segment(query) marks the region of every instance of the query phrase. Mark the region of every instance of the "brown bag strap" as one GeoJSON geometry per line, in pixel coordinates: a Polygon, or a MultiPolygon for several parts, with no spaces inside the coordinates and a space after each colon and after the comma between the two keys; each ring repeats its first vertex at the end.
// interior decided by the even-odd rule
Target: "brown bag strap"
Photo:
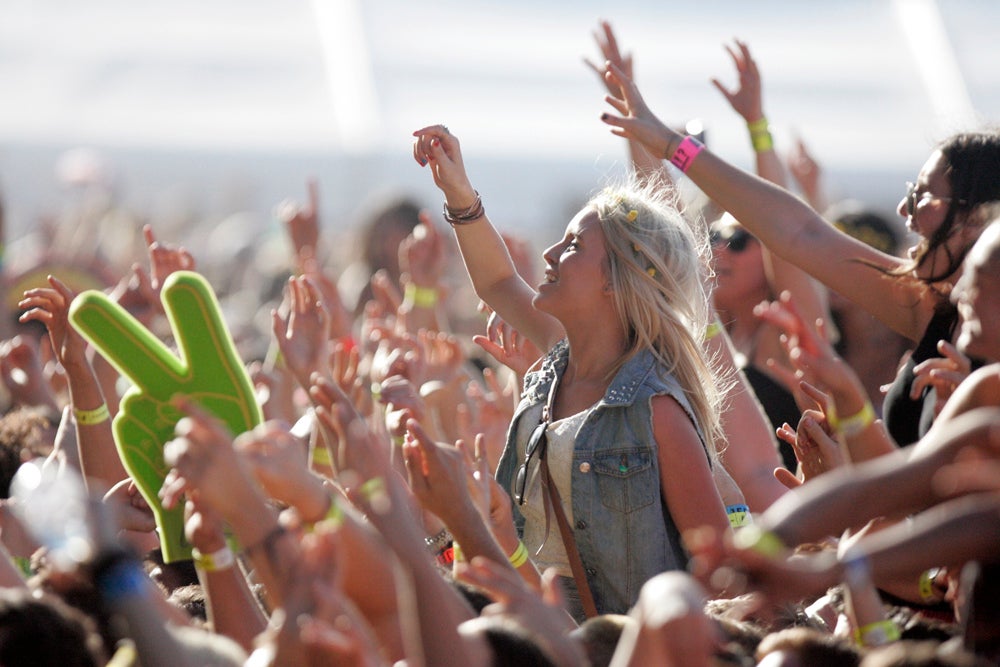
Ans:
{"type": "Polygon", "coordinates": [[[541,470],[543,477],[543,491],[548,490],[548,502],[555,514],[567,555],[580,597],[584,612],[587,618],[592,618],[598,615],[596,607],[578,550],[572,530],[562,506],[561,499],[555,483],[551,477],[544,451],[541,457],[541,470]]]}

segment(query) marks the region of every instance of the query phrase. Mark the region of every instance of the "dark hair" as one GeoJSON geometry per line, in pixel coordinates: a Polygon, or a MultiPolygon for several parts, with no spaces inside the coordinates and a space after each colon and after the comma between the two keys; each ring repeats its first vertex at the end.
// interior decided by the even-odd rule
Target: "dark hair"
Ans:
{"type": "Polygon", "coordinates": [[[479,618],[483,623],[483,634],[493,654],[492,667],[555,667],[555,663],[551,660],[530,631],[511,619],[487,616],[479,618]]]}
{"type": "Polygon", "coordinates": [[[797,627],[783,630],[767,635],[759,644],[756,656],[759,662],[769,653],[780,650],[795,653],[799,659],[799,664],[815,667],[851,667],[860,664],[861,655],[855,647],[846,641],[835,636],[805,627],[797,627]]]}
{"type": "Polygon", "coordinates": [[[603,614],[587,619],[569,635],[581,643],[592,667],[607,667],[611,661],[622,633],[626,625],[630,620],[628,616],[616,614],[603,614]]]}
{"type": "Polygon", "coordinates": [[[945,268],[922,280],[928,284],[940,281],[951,275],[960,267],[970,247],[954,252],[945,244],[968,220],[968,215],[958,215],[967,212],[984,203],[1000,200],[1000,130],[956,134],[937,146],[946,160],[946,175],[951,186],[951,199],[945,219],[931,237],[920,242],[911,266],[907,267],[908,272],[920,267],[939,247],[944,250],[948,259],[945,268]]]}
{"type": "Polygon", "coordinates": [[[90,620],[52,596],[34,597],[28,589],[0,589],[0,665],[33,665],[39,667],[96,667],[104,662],[98,651],[100,640],[94,635],[90,620]]]}

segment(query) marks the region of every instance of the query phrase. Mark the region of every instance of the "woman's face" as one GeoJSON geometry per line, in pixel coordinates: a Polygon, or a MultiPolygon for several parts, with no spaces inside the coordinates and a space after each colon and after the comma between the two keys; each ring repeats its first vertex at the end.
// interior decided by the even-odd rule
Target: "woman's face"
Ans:
{"type": "MultiPolygon", "coordinates": [[[[925,239],[929,239],[946,220],[951,203],[952,188],[947,175],[948,163],[941,150],[935,150],[922,167],[917,180],[898,205],[897,211],[906,221],[907,229],[925,239]]],[[[948,257],[944,247],[940,247],[931,254],[916,271],[918,278],[925,278],[935,275],[945,269],[948,257]]],[[[957,225],[950,237],[944,244],[953,256],[959,256],[974,239],[969,235],[970,230],[964,226],[957,225]]],[[[917,245],[907,250],[911,260],[917,252],[917,245]]]]}
{"type": "Polygon", "coordinates": [[[755,305],[768,296],[768,285],[763,263],[761,246],[758,240],[743,228],[736,225],[720,227],[712,233],[713,266],[716,276],[716,283],[713,293],[713,300],[717,309],[724,312],[738,309],[740,305],[745,303],[755,305]]]}
{"type": "Polygon", "coordinates": [[[571,220],[562,239],[543,252],[546,267],[542,281],[538,286],[533,304],[540,310],[558,317],[561,312],[578,312],[581,305],[593,306],[595,298],[611,296],[612,292],[609,282],[607,249],[604,235],[597,213],[592,209],[583,209],[571,220]]]}
{"type": "Polygon", "coordinates": [[[957,347],[966,355],[993,361],[1000,361],[1000,222],[994,222],[982,235],[964,261],[962,276],[952,291],[951,298],[958,308],[962,321],[957,347]]]}

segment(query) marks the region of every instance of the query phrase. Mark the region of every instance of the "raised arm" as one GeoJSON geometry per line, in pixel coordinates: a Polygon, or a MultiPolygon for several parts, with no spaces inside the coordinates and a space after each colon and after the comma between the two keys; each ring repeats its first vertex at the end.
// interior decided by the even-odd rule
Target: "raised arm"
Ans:
{"type": "MultiPolygon", "coordinates": [[[[762,84],[760,70],[746,43],[735,39],[735,48],[725,46],[737,70],[739,82],[738,87],[732,90],[728,89],[716,78],[711,81],[746,123],[756,160],[756,171],[759,176],[782,188],[788,188],[786,172],[783,163],[775,149],[767,118],[764,114],[762,84]]],[[[763,261],[768,281],[775,295],[787,290],[792,293],[805,320],[812,327],[817,318],[830,319],[825,288],[815,283],[804,269],[773,254],[768,246],[764,246],[763,261]]]]}
{"type": "Polygon", "coordinates": [[[486,216],[478,194],[472,186],[466,173],[458,139],[441,124],[424,128],[415,132],[414,156],[419,164],[430,168],[435,183],[445,195],[449,221],[455,230],[462,255],[477,295],[506,321],[523,333],[541,349],[550,349],[563,335],[562,328],[555,319],[534,309],[531,303],[536,291],[519,276],[502,238],[486,216]]]}
{"type": "Polygon", "coordinates": [[[617,136],[639,139],[652,152],[678,163],[698,187],[735,217],[776,254],[810,273],[813,277],[859,304],[893,329],[914,340],[919,338],[932,314],[933,300],[921,286],[905,281],[886,279],[882,272],[864,265],[871,264],[886,272],[903,267],[903,260],[877,251],[837,230],[806,204],[789,192],[735,167],[689,141],[679,156],[678,150],[685,139],[661,122],[646,105],[634,83],[612,64],[607,76],[622,89],[622,98],[605,98],[621,115],[606,113],[601,118],[617,136]],[[691,157],[681,160],[685,152],[691,157]]]}

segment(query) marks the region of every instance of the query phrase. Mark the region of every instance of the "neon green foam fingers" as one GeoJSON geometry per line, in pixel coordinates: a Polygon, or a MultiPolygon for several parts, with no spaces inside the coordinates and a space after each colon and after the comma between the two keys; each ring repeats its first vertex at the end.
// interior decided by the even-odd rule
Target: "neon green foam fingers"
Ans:
{"type": "Polygon", "coordinates": [[[190,557],[190,546],[184,537],[182,506],[167,511],[160,502],[158,492],[169,469],[163,459],[163,445],[174,437],[174,428],[181,415],[169,403],[175,394],[186,394],[221,420],[235,435],[251,429],[263,420],[252,385],[220,313],[219,305],[209,284],[197,273],[182,271],[173,274],[166,280],[160,295],[179,350],[179,357],[122,308],[99,291],[86,291],[77,296],[70,308],[70,321],[120,373],[134,383],[122,398],[120,410],[112,425],[119,456],[156,516],[164,560],[170,562],[190,557]]]}

